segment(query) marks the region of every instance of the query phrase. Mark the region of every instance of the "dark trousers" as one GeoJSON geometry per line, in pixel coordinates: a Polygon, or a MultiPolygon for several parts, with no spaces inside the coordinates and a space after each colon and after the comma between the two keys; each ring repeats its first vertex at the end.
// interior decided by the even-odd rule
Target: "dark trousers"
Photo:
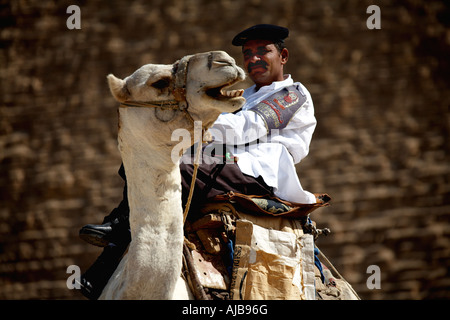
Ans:
{"type": "MultiPolygon", "coordinates": [[[[255,178],[249,175],[243,174],[236,163],[228,163],[224,161],[217,161],[217,158],[213,158],[207,155],[203,155],[203,161],[198,168],[194,191],[190,209],[188,219],[192,220],[198,218],[197,211],[198,206],[217,195],[226,193],[230,191],[246,194],[257,195],[273,195],[273,188],[268,186],[264,181],[262,177],[255,178]]],[[[125,183],[122,200],[118,207],[113,210],[109,215],[105,217],[103,223],[117,219],[121,222],[126,222],[129,226],[129,210],[127,194],[127,185],[126,176],[123,163],[118,172],[125,183]]],[[[182,199],[183,209],[187,202],[194,169],[193,158],[190,164],[184,163],[180,163],[180,170],[182,182],[182,199]]]]}

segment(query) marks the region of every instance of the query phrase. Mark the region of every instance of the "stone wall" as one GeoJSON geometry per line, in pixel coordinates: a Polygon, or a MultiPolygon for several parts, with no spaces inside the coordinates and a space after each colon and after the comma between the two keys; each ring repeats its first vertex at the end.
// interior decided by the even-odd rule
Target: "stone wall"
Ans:
{"type": "Polygon", "coordinates": [[[312,213],[319,227],[330,227],[333,234],[318,240],[318,245],[364,299],[429,299],[450,297],[450,154],[450,96],[449,92],[450,10],[448,2],[408,0],[392,1],[358,0],[337,1],[251,0],[210,0],[65,1],[1,1],[0,8],[0,299],[84,299],[80,293],[66,288],[67,266],[74,264],[85,270],[95,259],[101,250],[78,239],[78,229],[86,223],[100,222],[120,201],[123,184],[117,173],[121,161],[117,146],[117,105],[110,95],[106,82],[108,72],[123,78],[145,63],[170,63],[187,54],[218,49],[227,51],[242,64],[240,49],[229,44],[238,31],[256,23],[272,23],[290,27],[291,35],[287,42],[291,56],[286,70],[311,91],[318,121],[309,156],[297,167],[303,186],[312,192],[327,192],[333,197],[332,206],[312,213]],[[81,30],[68,30],[66,7],[76,3],[81,9],[81,30]],[[381,8],[381,30],[368,30],[366,8],[373,3],[381,8]],[[381,273],[381,289],[367,289],[368,265],[379,265],[381,273]]]}

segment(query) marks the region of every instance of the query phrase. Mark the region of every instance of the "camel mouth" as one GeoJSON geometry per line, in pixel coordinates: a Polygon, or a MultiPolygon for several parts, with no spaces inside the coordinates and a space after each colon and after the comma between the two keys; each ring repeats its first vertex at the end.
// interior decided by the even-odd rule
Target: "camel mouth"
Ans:
{"type": "Polygon", "coordinates": [[[214,99],[219,100],[227,100],[235,98],[239,98],[243,96],[244,91],[243,89],[231,90],[226,90],[236,82],[238,81],[230,83],[218,87],[210,88],[205,90],[206,95],[214,99]]]}

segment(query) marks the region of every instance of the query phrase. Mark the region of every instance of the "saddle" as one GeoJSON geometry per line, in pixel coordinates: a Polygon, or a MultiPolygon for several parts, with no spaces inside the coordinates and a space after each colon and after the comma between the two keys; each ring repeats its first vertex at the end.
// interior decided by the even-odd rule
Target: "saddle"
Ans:
{"type": "MultiPolygon", "coordinates": [[[[185,226],[184,262],[183,275],[189,284],[196,299],[201,300],[219,299],[224,300],[239,300],[262,299],[268,300],[283,299],[316,299],[318,295],[314,281],[321,281],[327,289],[337,283],[323,277],[322,268],[319,272],[315,266],[314,241],[320,234],[329,234],[329,229],[318,230],[309,215],[315,210],[329,205],[331,198],[326,194],[316,194],[316,204],[303,204],[286,201],[273,196],[256,196],[230,192],[217,196],[200,207],[200,217],[194,221],[187,220],[185,226]]],[[[327,290],[335,296],[339,296],[339,290],[327,290]]]]}

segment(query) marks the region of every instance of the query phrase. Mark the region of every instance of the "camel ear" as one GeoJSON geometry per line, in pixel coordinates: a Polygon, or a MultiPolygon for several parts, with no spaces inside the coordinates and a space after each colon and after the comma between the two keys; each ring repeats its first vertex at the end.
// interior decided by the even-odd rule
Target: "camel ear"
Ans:
{"type": "Polygon", "coordinates": [[[122,102],[126,101],[130,97],[130,93],[127,88],[126,83],[125,81],[116,77],[112,74],[108,74],[107,78],[110,90],[112,94],[117,101],[122,102]]]}

